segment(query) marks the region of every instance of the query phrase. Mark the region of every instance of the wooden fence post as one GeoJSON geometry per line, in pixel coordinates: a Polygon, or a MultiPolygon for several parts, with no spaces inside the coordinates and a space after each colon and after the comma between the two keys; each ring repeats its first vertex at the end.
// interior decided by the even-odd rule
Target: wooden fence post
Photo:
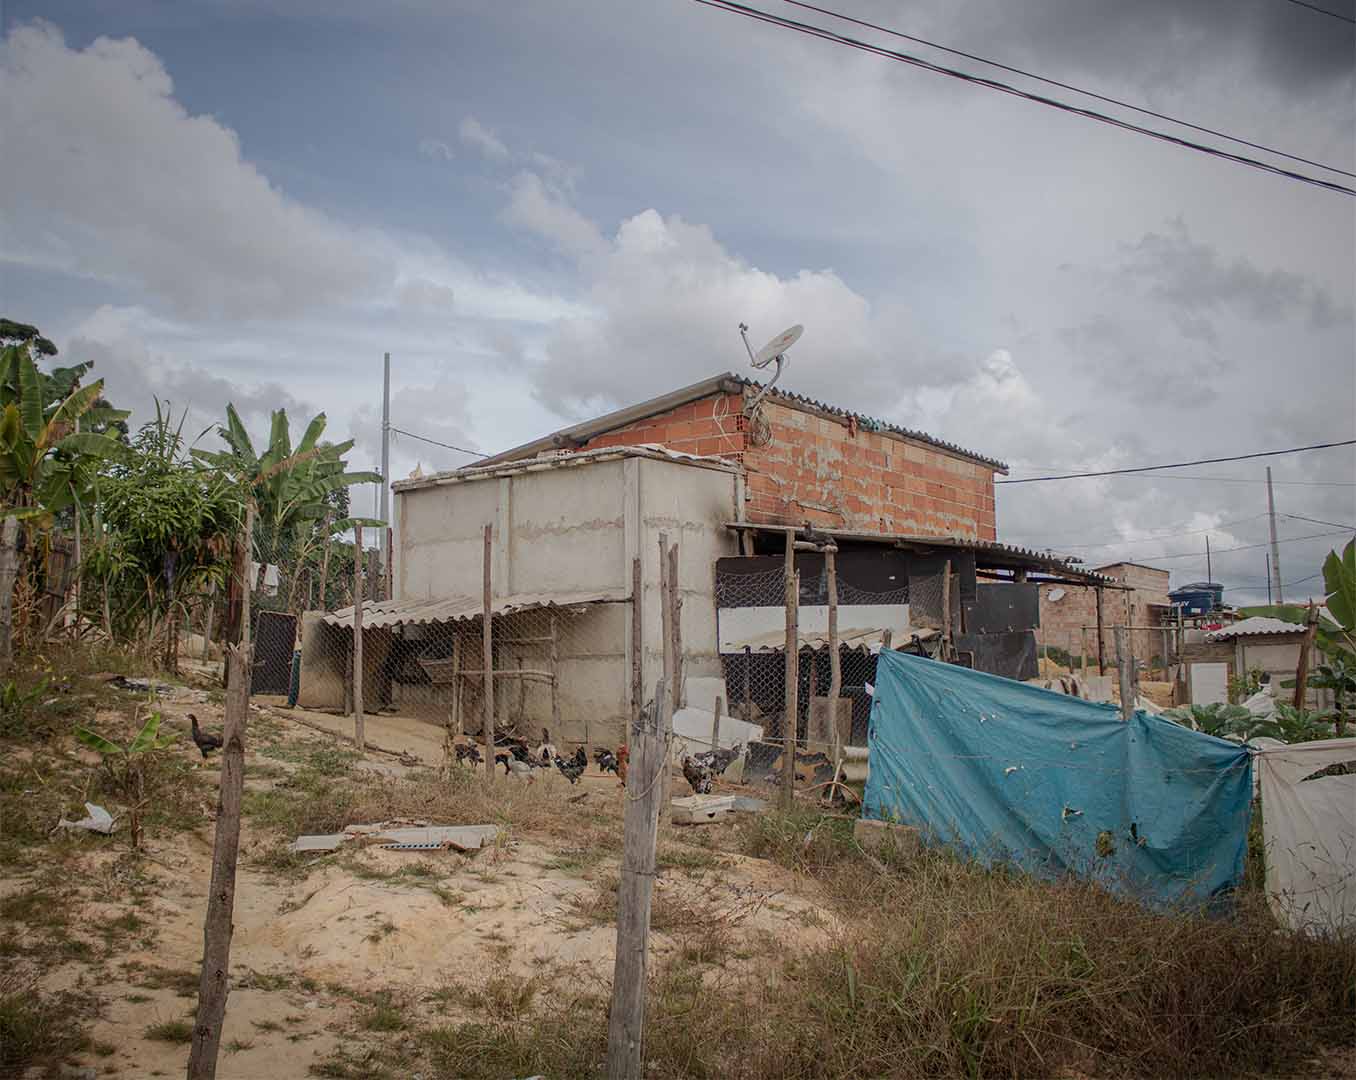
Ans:
{"type": "Polygon", "coordinates": [[[0,529],[0,671],[8,671],[13,659],[13,594],[18,565],[18,520],[13,514],[5,517],[3,525],[0,529]]]}
{"type": "Polygon", "coordinates": [[[723,698],[718,695],[715,700],[714,707],[711,740],[711,746],[713,751],[719,749],[721,723],[724,704],[723,698]]]}
{"type": "Polygon", "coordinates": [[[618,891],[617,936],[612,997],[609,1019],[607,1067],[608,1080],[643,1080],[643,1045],[649,933],[662,773],[667,770],[668,751],[662,734],[671,723],[670,680],[661,678],[656,687],[653,714],[644,712],[632,724],[629,739],[631,757],[625,792],[623,857],[618,891]]]}
{"type": "MultiPolygon", "coordinates": [[[[661,533],[658,538],[660,547],[661,627],[663,641],[662,662],[662,674],[670,707],[674,701],[675,667],[674,606],[672,596],[671,565],[667,533],[661,533]]],[[[661,724],[658,734],[663,754],[661,770],[657,783],[659,788],[659,816],[664,819],[670,813],[669,790],[671,767],[665,729],[661,724]]]]}
{"type": "Polygon", "coordinates": [[[492,620],[492,525],[487,524],[484,528],[483,539],[483,607],[482,624],[483,736],[487,786],[492,786],[494,778],[494,698],[492,620]]]}
{"type": "MultiPolygon", "coordinates": [[[[838,628],[838,595],[836,565],[836,545],[830,543],[824,551],[827,586],[828,643],[830,664],[830,680],[828,692],[829,721],[832,733],[831,743],[834,766],[833,783],[837,785],[842,767],[842,746],[838,723],[838,700],[841,693],[841,661],[839,653],[838,628]]],[[[829,787],[830,799],[836,794],[836,787],[829,787]]]]}
{"type": "Polygon", "coordinates": [[[362,547],[362,525],[354,524],[355,542],[354,550],[353,661],[352,685],[354,730],[355,743],[359,752],[365,751],[365,726],[363,688],[364,677],[362,620],[365,592],[364,585],[364,555],[362,547]]]}
{"type": "Polygon", "coordinates": [[[785,674],[783,740],[784,746],[781,796],[780,805],[785,812],[793,807],[795,776],[795,757],[798,729],[799,644],[798,637],[798,609],[799,577],[794,566],[794,530],[787,529],[784,567],[785,639],[785,674]]]}
{"type": "MultiPolygon", "coordinates": [[[[1306,612],[1305,634],[1302,640],[1296,673],[1296,682],[1292,703],[1295,709],[1303,709],[1306,698],[1310,661],[1318,623],[1318,609],[1311,601],[1306,612]]],[[[1240,677],[1245,677],[1247,672],[1240,672],[1240,677]]]]}
{"type": "Polygon", "coordinates": [[[1122,721],[1129,721],[1135,709],[1135,696],[1133,675],[1134,661],[1131,644],[1132,640],[1130,629],[1118,626],[1114,630],[1116,646],[1122,721]]]}
{"type": "Polygon", "coordinates": [[[1096,644],[1097,648],[1098,676],[1105,675],[1104,634],[1103,591],[1102,586],[1096,586],[1095,591],[1096,623],[1097,639],[1096,644]]]}
{"type": "Polygon", "coordinates": [[[643,652],[644,644],[642,614],[642,601],[643,583],[641,557],[635,556],[632,562],[632,615],[631,638],[631,726],[638,724],[644,706],[643,693],[643,652]]]}
{"type": "Polygon", "coordinates": [[[212,1080],[215,1076],[229,985],[229,965],[243,788],[244,748],[248,718],[252,648],[247,642],[226,649],[227,691],[223,729],[222,764],[212,865],[204,932],[204,950],[200,973],[198,1006],[187,1072],[188,1080],[212,1080]]]}

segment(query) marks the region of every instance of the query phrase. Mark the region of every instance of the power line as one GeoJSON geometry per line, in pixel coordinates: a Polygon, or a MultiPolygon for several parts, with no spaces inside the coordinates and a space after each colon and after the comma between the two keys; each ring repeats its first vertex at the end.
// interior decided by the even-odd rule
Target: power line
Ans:
{"type": "MultiPolygon", "coordinates": [[[[1282,538],[1277,542],[1282,543],[1298,542],[1336,535],[1346,535],[1347,529],[1340,530],[1289,538],[1282,538]]],[[[1212,555],[1269,547],[1271,542],[1266,542],[1213,550],[1212,555]]],[[[1198,551],[1151,556],[1154,562],[1174,559],[1191,558],[1200,558],[1202,553],[1198,551]]]]}
{"type": "MultiPolygon", "coordinates": [[[[1264,581],[1257,583],[1249,583],[1226,587],[1223,591],[1260,591],[1265,589],[1269,583],[1264,581]]],[[[1287,589],[1313,580],[1322,576],[1322,573],[1316,573],[1304,578],[1289,582],[1282,583],[1282,589],[1287,589]]]]}
{"type": "Polygon", "coordinates": [[[486,458],[490,456],[477,450],[457,446],[423,436],[391,426],[389,430],[394,433],[415,439],[419,441],[451,450],[472,455],[479,458],[486,458]]]}
{"type": "Polygon", "coordinates": [[[1246,166],[1350,196],[1356,196],[1356,189],[1247,157],[1122,120],[1109,115],[1020,89],[1009,84],[946,67],[920,57],[875,45],[827,29],[777,15],[730,0],[693,0],[698,4],[766,23],[958,79],[1182,147],[1214,156],[1246,166]]]}
{"type": "MultiPolygon", "coordinates": [[[[1236,483],[1265,485],[1267,480],[1237,477],[1211,476],[1194,475],[1161,472],[1154,474],[1153,479],[1197,480],[1224,483],[1236,483]]],[[[1274,485],[1317,487],[1356,487],[1356,482],[1324,481],[1294,481],[1274,480],[1274,485]]]]}
{"type": "Polygon", "coordinates": [[[1003,480],[996,480],[994,484],[1022,484],[1026,483],[1140,473],[1199,465],[1245,460],[1286,455],[1306,451],[1356,445],[1356,439],[1265,452],[1261,452],[1160,465],[1024,478],[1003,480]]]}
{"type": "Polygon", "coordinates": [[[1293,514],[1283,513],[1280,516],[1310,523],[1334,527],[1346,530],[1356,531],[1356,526],[1342,524],[1293,514]]]}
{"type": "Polygon", "coordinates": [[[1356,177],[1355,173],[1228,134],[1224,132],[1129,103],[1125,101],[1040,75],[968,52],[799,0],[782,0],[786,4],[916,43],[987,65],[1043,83],[1076,93],[1148,116],[1298,162],[1350,177],[1356,177]]]}
{"type": "MultiPolygon", "coordinates": [[[[1245,518],[1221,523],[1213,527],[1179,532],[1157,534],[1149,536],[1105,542],[1096,542],[1072,543],[1057,541],[1049,545],[1061,548],[1096,548],[1128,546],[1185,536],[1216,532],[1235,525],[1255,520],[1266,516],[1266,514],[1258,514],[1245,518]]],[[[1031,546],[1032,540],[1024,541],[1027,546],[1031,546]]],[[[1321,524],[1334,524],[1326,522],[1317,522],[1321,524]]],[[[1047,546],[1049,542],[1040,546],[1047,546]]]]}
{"type": "Polygon", "coordinates": [[[1343,15],[1307,2],[1304,0],[1289,0],[1289,2],[1297,5],[1351,24],[1356,24],[1356,19],[1343,15]]]}

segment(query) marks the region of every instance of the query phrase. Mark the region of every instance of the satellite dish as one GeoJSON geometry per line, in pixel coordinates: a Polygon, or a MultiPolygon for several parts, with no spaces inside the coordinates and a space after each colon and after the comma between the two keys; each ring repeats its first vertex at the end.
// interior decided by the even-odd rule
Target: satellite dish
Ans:
{"type": "Polygon", "coordinates": [[[1066,594],[1066,590],[1063,588],[1056,588],[1051,590],[1047,596],[1047,600],[1051,602],[1056,602],[1062,599],[1066,594]]]}
{"type": "Polygon", "coordinates": [[[760,369],[765,367],[775,359],[779,359],[802,335],[804,328],[801,324],[796,324],[783,332],[763,346],[752,359],[753,366],[760,369]]]}

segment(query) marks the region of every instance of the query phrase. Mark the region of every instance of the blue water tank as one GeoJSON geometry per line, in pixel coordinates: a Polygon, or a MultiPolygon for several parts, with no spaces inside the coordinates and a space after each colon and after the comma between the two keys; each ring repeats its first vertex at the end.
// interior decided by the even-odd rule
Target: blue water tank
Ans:
{"type": "Polygon", "coordinates": [[[1211,582],[1198,582],[1183,586],[1169,593],[1169,599],[1172,604],[1180,606],[1184,615],[1204,615],[1220,609],[1222,605],[1223,585],[1211,582]]]}

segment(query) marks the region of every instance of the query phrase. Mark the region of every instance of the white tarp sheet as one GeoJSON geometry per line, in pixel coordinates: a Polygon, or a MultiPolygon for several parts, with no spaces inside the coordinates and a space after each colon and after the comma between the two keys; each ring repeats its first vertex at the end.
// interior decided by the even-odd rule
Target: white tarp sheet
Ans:
{"type": "Polygon", "coordinates": [[[1271,739],[1256,739],[1250,744],[1256,751],[1255,766],[1259,774],[1266,862],[1266,887],[1271,907],[1278,919],[1294,929],[1320,933],[1356,928],[1356,773],[1322,775],[1329,767],[1347,765],[1349,770],[1356,770],[1356,737],[1287,745],[1271,739]]]}

